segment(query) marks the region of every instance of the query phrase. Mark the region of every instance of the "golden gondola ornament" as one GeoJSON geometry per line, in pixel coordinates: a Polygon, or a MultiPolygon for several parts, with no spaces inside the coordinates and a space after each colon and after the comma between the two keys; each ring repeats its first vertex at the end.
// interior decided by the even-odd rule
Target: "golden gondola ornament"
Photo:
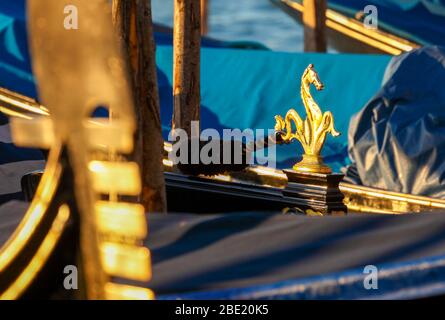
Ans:
{"type": "Polygon", "coordinates": [[[293,170],[301,172],[326,173],[332,173],[331,167],[324,164],[320,154],[328,133],[335,137],[341,134],[334,129],[334,117],[330,111],[322,112],[309,91],[312,83],[317,90],[322,90],[324,86],[314,68],[314,64],[309,64],[302,75],[301,82],[301,98],[307,114],[307,118],[303,121],[295,109],[290,109],[286,114],[284,119],[279,115],[275,116],[276,123],[275,130],[280,136],[279,138],[285,143],[289,143],[296,139],[300,142],[304,150],[303,159],[294,165],[293,170]],[[293,133],[292,126],[292,122],[296,129],[293,133]]]}
{"type": "Polygon", "coordinates": [[[50,149],[46,168],[28,210],[13,234],[0,249],[0,299],[41,298],[44,294],[56,298],[68,296],[77,299],[154,299],[154,293],[145,286],[151,277],[151,262],[150,251],[144,244],[147,234],[147,223],[143,207],[131,200],[141,192],[140,170],[136,162],[127,161],[127,155],[133,151],[136,122],[126,63],[111,22],[111,9],[106,1],[98,0],[85,1],[75,0],[70,1],[82,14],[79,30],[66,30],[61,22],[65,4],[58,0],[47,0],[43,8],[39,0],[28,0],[27,7],[30,46],[33,63],[33,71],[38,83],[39,97],[46,108],[29,99],[1,90],[0,99],[8,101],[15,107],[10,114],[19,114],[18,109],[26,110],[30,115],[12,117],[10,123],[13,142],[18,146],[50,149]],[[79,269],[79,279],[75,283],[78,290],[68,291],[63,282],[49,270],[62,270],[68,265],[79,269]],[[98,107],[109,107],[109,117],[104,120],[91,116],[98,107]],[[51,288],[42,294],[41,286],[51,288]]]}
{"type": "Polygon", "coordinates": [[[304,153],[301,161],[295,164],[292,169],[283,169],[287,177],[287,184],[283,191],[283,196],[300,200],[299,209],[303,209],[306,214],[314,215],[335,214],[342,214],[347,212],[347,208],[343,202],[344,196],[339,188],[339,184],[343,178],[344,174],[333,173],[331,168],[323,163],[321,152],[328,133],[335,137],[341,134],[334,128],[334,118],[330,110],[323,113],[309,91],[312,84],[318,90],[322,90],[324,86],[316,72],[313,63],[309,65],[302,74],[300,95],[308,117],[303,121],[295,109],[289,109],[284,118],[279,115],[275,115],[275,130],[278,143],[289,143],[296,139],[301,143],[304,153]]]}

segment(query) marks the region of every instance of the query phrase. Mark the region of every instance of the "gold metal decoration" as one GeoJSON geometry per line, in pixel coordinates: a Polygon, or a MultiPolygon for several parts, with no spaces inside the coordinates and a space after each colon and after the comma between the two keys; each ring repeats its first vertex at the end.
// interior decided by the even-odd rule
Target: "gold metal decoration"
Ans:
{"type": "Polygon", "coordinates": [[[137,163],[126,161],[124,154],[130,153],[134,146],[133,139],[136,126],[131,93],[128,83],[126,67],[111,21],[110,5],[104,0],[71,0],[70,4],[77,7],[82,14],[82,21],[79,30],[66,30],[63,23],[64,1],[47,0],[43,8],[39,0],[28,0],[27,5],[34,73],[37,79],[40,98],[47,108],[39,106],[35,101],[0,89],[0,107],[10,111],[13,142],[20,146],[46,148],[50,149],[47,165],[33,200],[24,218],[6,244],[0,248],[0,299],[14,299],[22,297],[36,280],[50,257],[55,251],[67,227],[75,225],[80,236],[79,244],[81,256],[78,266],[81,270],[83,286],[77,295],[81,298],[96,299],[153,299],[155,294],[144,286],[151,277],[150,251],[143,244],[148,232],[143,206],[128,202],[129,196],[137,195],[141,189],[139,169],[137,163]],[[109,108],[110,117],[103,121],[90,117],[98,106],[109,108]]]}
{"type": "Polygon", "coordinates": [[[325,173],[331,173],[332,171],[328,166],[323,163],[320,153],[325,141],[327,133],[331,133],[334,137],[341,134],[334,129],[334,119],[332,113],[328,111],[323,114],[310,92],[310,85],[313,84],[317,90],[322,90],[324,87],[317,74],[312,63],[305,70],[301,79],[301,98],[307,114],[307,118],[303,121],[295,109],[290,109],[286,114],[284,119],[279,115],[275,116],[276,123],[274,128],[280,135],[281,141],[288,143],[295,139],[300,142],[304,150],[303,160],[293,166],[293,169],[300,172],[325,173]],[[293,133],[292,123],[295,125],[296,131],[293,133]]]}

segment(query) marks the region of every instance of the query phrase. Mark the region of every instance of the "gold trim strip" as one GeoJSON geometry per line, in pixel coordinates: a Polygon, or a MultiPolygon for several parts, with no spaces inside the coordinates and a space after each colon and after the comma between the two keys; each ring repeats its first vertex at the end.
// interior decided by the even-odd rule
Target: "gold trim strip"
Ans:
{"type": "Polygon", "coordinates": [[[45,263],[58,242],[70,215],[70,210],[67,204],[63,204],[59,209],[57,216],[52,225],[49,231],[30,262],[15,281],[0,296],[0,300],[10,300],[18,298],[30,284],[45,263]]]}
{"type": "Polygon", "coordinates": [[[49,117],[39,116],[31,120],[25,120],[19,117],[15,117],[11,118],[10,123],[11,133],[13,137],[14,144],[17,146],[26,147],[46,149],[50,149],[53,144],[55,140],[52,121],[49,117]]]}
{"type": "Polygon", "coordinates": [[[58,162],[60,151],[60,146],[55,146],[50,152],[47,165],[43,174],[41,183],[39,185],[36,194],[31,203],[29,208],[21,222],[7,242],[0,248],[0,272],[16,258],[24,247],[31,239],[40,223],[57,188],[62,170],[61,166],[58,162]]]}
{"type": "Polygon", "coordinates": [[[372,39],[364,35],[349,29],[345,27],[340,24],[330,20],[326,20],[326,25],[332,29],[347,35],[350,37],[365,43],[381,50],[390,54],[395,55],[399,55],[404,51],[397,49],[385,44],[372,39]]]}
{"type": "Polygon", "coordinates": [[[114,193],[128,195],[138,195],[141,191],[142,186],[141,186],[139,166],[134,162],[122,162],[102,161],[94,160],[89,163],[88,168],[92,178],[93,188],[96,192],[105,193],[114,193]]]}
{"type": "Polygon", "coordinates": [[[148,281],[151,277],[151,261],[150,252],[146,247],[142,247],[111,242],[102,242],[100,245],[100,251],[102,264],[103,268],[107,274],[139,281],[148,281]]]}
{"type": "Polygon", "coordinates": [[[1,112],[7,115],[12,117],[16,117],[28,120],[32,120],[33,118],[29,116],[19,112],[15,111],[12,110],[6,107],[2,106],[0,106],[0,112],[1,112]]]}
{"type": "Polygon", "coordinates": [[[342,192],[346,192],[359,195],[378,198],[387,200],[405,202],[412,204],[415,204],[428,207],[434,207],[439,209],[445,209],[445,200],[440,199],[436,199],[423,196],[419,196],[408,194],[399,193],[378,189],[362,186],[355,185],[343,182],[340,185],[340,189],[342,192]]]}
{"type": "Polygon", "coordinates": [[[97,201],[95,206],[96,216],[96,221],[99,232],[107,234],[116,234],[122,236],[127,236],[134,237],[138,239],[144,239],[147,234],[147,226],[145,216],[145,211],[143,206],[139,204],[120,202],[97,201]]]}
{"type": "Polygon", "coordinates": [[[368,38],[373,38],[386,44],[402,51],[410,51],[419,46],[415,43],[410,42],[405,39],[392,35],[377,29],[376,30],[372,29],[365,28],[362,24],[356,21],[338,13],[328,8],[326,15],[332,21],[350,28],[351,29],[366,35],[368,38]]]}
{"type": "Polygon", "coordinates": [[[145,288],[138,287],[126,285],[113,283],[110,282],[105,285],[105,294],[107,300],[155,300],[155,295],[153,291],[149,289],[145,288]]]}
{"type": "Polygon", "coordinates": [[[31,113],[35,115],[42,115],[49,116],[48,110],[44,107],[40,105],[34,100],[30,98],[8,90],[4,88],[0,88],[0,101],[8,104],[22,111],[31,113]]]}

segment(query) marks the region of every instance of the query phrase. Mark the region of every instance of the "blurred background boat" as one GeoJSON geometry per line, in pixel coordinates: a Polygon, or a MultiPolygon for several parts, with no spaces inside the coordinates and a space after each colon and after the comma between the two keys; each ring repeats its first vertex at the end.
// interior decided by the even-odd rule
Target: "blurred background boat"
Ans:
{"type": "MultiPolygon", "coordinates": [[[[416,0],[409,1],[401,0],[330,0],[327,2],[328,8],[326,14],[326,25],[328,29],[327,35],[329,44],[337,50],[343,52],[374,53],[380,53],[399,54],[426,45],[445,45],[445,31],[442,27],[445,23],[445,5],[444,1],[416,0]],[[364,11],[368,5],[374,6],[377,14],[376,18],[378,22],[376,29],[367,27],[363,22],[367,15],[364,11]]],[[[299,23],[302,24],[303,0],[270,0],[299,23]]]]}

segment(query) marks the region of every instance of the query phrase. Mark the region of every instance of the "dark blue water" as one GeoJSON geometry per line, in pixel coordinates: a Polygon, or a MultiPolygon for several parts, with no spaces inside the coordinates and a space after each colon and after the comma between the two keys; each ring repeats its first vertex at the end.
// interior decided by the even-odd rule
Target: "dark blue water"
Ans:
{"type": "MultiPolygon", "coordinates": [[[[303,50],[303,32],[302,27],[286,14],[267,0],[209,0],[210,7],[209,18],[209,36],[218,39],[232,41],[238,41],[245,40],[261,42],[273,50],[294,52],[303,50]]],[[[155,22],[170,26],[173,25],[173,0],[152,0],[153,18],[155,22]]]]}

